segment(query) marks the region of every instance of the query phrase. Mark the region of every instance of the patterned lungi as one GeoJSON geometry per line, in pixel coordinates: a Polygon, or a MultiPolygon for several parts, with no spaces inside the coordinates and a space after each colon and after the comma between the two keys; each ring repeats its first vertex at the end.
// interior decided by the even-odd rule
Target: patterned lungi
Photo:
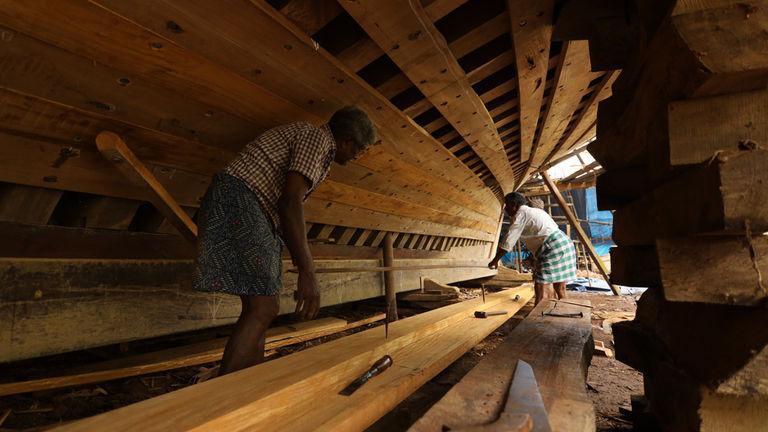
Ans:
{"type": "Polygon", "coordinates": [[[576,279],[576,257],[574,245],[572,241],[566,234],[559,230],[547,236],[536,255],[535,281],[541,283],[568,282],[576,279]]]}
{"type": "Polygon", "coordinates": [[[238,295],[272,296],[278,293],[282,285],[282,265],[281,254],[282,244],[278,234],[262,210],[255,194],[238,178],[220,173],[215,176],[203,199],[198,216],[198,253],[193,280],[193,289],[200,291],[215,291],[238,295]]]}

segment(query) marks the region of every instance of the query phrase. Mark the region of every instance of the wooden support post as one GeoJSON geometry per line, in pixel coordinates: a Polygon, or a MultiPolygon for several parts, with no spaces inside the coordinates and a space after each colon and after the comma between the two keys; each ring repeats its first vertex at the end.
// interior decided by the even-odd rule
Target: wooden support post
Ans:
{"type": "MultiPolygon", "coordinates": [[[[388,322],[392,322],[398,320],[397,306],[395,293],[396,293],[395,281],[393,269],[384,272],[385,295],[387,306],[386,314],[387,313],[388,322]]],[[[383,267],[394,267],[394,250],[392,234],[387,232],[384,237],[382,246],[383,258],[383,267]]]]}
{"type": "Polygon", "coordinates": [[[589,238],[582,228],[578,220],[565,201],[562,195],[553,182],[546,171],[541,171],[540,173],[545,183],[552,193],[568,219],[570,223],[576,231],[579,238],[589,253],[593,261],[609,284],[612,290],[615,295],[621,295],[617,287],[610,283],[610,278],[607,270],[594,248],[589,238]]]}
{"type": "Polygon", "coordinates": [[[137,183],[142,182],[151,189],[148,199],[179,231],[184,237],[193,242],[197,240],[197,226],[144,164],[134,154],[117,134],[105,131],[97,134],[96,141],[98,150],[128,179],[137,183]]]}
{"type": "Polygon", "coordinates": [[[517,271],[522,274],[522,250],[519,240],[516,245],[517,257],[516,263],[517,265],[517,271]]]}

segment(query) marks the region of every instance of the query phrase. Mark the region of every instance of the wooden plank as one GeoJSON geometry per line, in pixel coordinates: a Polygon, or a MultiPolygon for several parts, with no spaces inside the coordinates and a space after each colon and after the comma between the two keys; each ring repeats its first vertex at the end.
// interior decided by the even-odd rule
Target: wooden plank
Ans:
{"type": "MultiPolygon", "coordinates": [[[[3,118],[2,127],[3,131],[31,137],[43,137],[47,140],[60,143],[63,148],[72,147],[76,151],[85,148],[94,148],[94,141],[98,133],[104,130],[110,130],[120,134],[132,142],[137,155],[149,163],[178,168],[207,175],[218,172],[235,153],[228,150],[177,137],[151,129],[116,121],[106,113],[96,114],[10,90],[0,88],[0,114],[3,118]]],[[[74,152],[68,155],[58,155],[51,163],[55,169],[64,166],[78,157],[74,152]]]]}
{"type": "Polygon", "coordinates": [[[504,322],[509,317],[501,316],[479,321],[469,316],[473,309],[485,310],[493,306],[516,312],[533,294],[529,287],[490,295],[485,304],[478,298],[397,321],[389,326],[389,339],[383,339],[384,328],[379,327],[349,336],[288,356],[114,411],[64,426],[61,430],[90,430],[103,428],[107,423],[112,430],[140,429],[145,430],[187,430],[197,427],[228,429],[341,430],[362,430],[504,322]],[[394,359],[394,366],[349,397],[338,395],[338,391],[385,354],[394,359]],[[223,401],[217,402],[200,394],[215,395],[223,401]],[[511,300],[515,294],[520,295],[520,301],[511,300]],[[222,410],[225,399],[229,409],[222,410]],[[287,406],[280,400],[292,400],[287,406]]]}
{"type": "MultiPolygon", "coordinates": [[[[33,1],[24,3],[10,2],[3,5],[0,22],[8,27],[95,61],[109,65],[131,75],[165,87],[171,88],[194,99],[206,101],[222,110],[244,118],[264,129],[284,122],[287,116],[297,120],[313,120],[317,118],[303,111],[299,106],[289,102],[231,71],[218,66],[203,56],[184,49],[144,27],[129,21],[105,8],[90,2],[83,1],[49,4],[33,1]],[[65,17],[80,22],[78,26],[67,25],[58,17],[65,17]]],[[[176,31],[176,26],[165,27],[171,13],[162,19],[165,34],[176,31]]],[[[186,23],[173,21],[187,34],[192,29],[184,27],[186,23]]],[[[298,91],[302,84],[291,82],[298,91]]],[[[222,5],[221,11],[228,9],[222,5]]]]}
{"type": "MultiPolygon", "coordinates": [[[[591,258],[598,268],[606,281],[610,283],[609,273],[602,260],[595,250],[589,238],[584,231],[578,219],[573,213],[571,209],[566,202],[559,190],[551,179],[546,171],[541,171],[541,175],[545,183],[555,197],[561,209],[564,213],[572,227],[575,229],[580,241],[586,246],[591,258]]],[[[614,285],[610,285],[611,289],[615,295],[620,295],[620,291],[614,285]]]]}
{"type": "Polygon", "coordinates": [[[768,297],[767,282],[763,278],[768,272],[768,239],[762,236],[748,237],[728,237],[680,238],[658,239],[656,245],[661,282],[666,300],[674,301],[711,303],[747,306],[760,306],[768,297]]]}
{"type": "Polygon", "coordinates": [[[56,190],[19,185],[5,184],[0,186],[0,221],[9,222],[17,222],[37,224],[47,224],[61,197],[62,192],[56,190]]]}
{"type": "MultiPolygon", "coordinates": [[[[437,402],[409,430],[415,432],[435,432],[450,426],[451,430],[491,423],[495,420],[503,409],[508,390],[513,377],[516,360],[521,359],[531,364],[553,430],[592,431],[595,427],[595,410],[585,388],[586,374],[593,348],[592,333],[589,308],[561,303],[557,305],[557,313],[584,313],[580,319],[542,316],[543,312],[553,307],[554,302],[544,300],[507,337],[503,343],[484,358],[437,402]],[[552,350],[552,345],[557,345],[560,349],[552,350]]],[[[589,301],[577,300],[576,302],[589,306],[589,301]]]]}
{"type": "MultiPolygon", "coordinates": [[[[75,386],[164,371],[218,361],[220,360],[228,338],[219,338],[187,345],[103,362],[80,367],[75,370],[52,377],[10,383],[0,384],[0,396],[75,386]]],[[[323,318],[307,322],[301,322],[290,325],[267,329],[265,349],[269,350],[298,343],[347,330],[382,320],[385,314],[380,314],[373,317],[352,323],[336,318],[323,318]]]]}
{"type": "MultiPolygon", "coordinates": [[[[5,288],[0,294],[0,344],[8,349],[0,350],[0,362],[5,362],[193,330],[231,324],[239,317],[240,303],[236,296],[196,292],[190,288],[193,269],[192,260],[170,260],[40,259],[0,258],[0,280],[5,288]]],[[[384,288],[379,272],[328,272],[329,269],[349,267],[380,268],[380,259],[316,259],[322,307],[381,296],[384,288]]],[[[481,267],[481,261],[457,260],[452,257],[415,257],[414,251],[408,251],[410,256],[398,259],[399,291],[418,288],[420,277],[427,277],[448,283],[493,275],[493,271],[481,267]]],[[[279,295],[281,314],[290,313],[295,309],[293,294],[297,281],[297,274],[285,272],[283,276],[283,289],[279,295]]],[[[291,268],[290,258],[283,259],[283,268],[291,268]]]]}
{"type": "Polygon", "coordinates": [[[649,45],[643,64],[616,84],[624,91],[600,103],[598,114],[598,140],[590,146],[590,151],[606,170],[648,164],[660,175],[668,169],[668,111],[661,108],[676,100],[752,90],[763,89],[768,81],[768,63],[765,56],[760,56],[761,44],[756,42],[768,26],[768,12],[762,8],[746,20],[743,8],[736,2],[731,2],[726,6],[675,16],[661,28],[649,45]],[[723,33],[729,34],[728,39],[715,36],[723,33]],[[659,82],[661,76],[669,77],[659,82]]]}
{"type": "Polygon", "coordinates": [[[374,41],[369,38],[363,38],[337,55],[336,58],[348,68],[352,71],[357,72],[383,55],[385,54],[374,41]]]}
{"type": "Polygon", "coordinates": [[[429,19],[421,5],[415,2],[381,0],[377,2],[367,2],[363,3],[343,2],[342,5],[347,11],[402,70],[460,134],[465,137],[474,150],[483,160],[505,190],[511,191],[514,179],[502,145],[485,106],[472,88],[465,73],[451,52],[445,40],[429,19]]]}
{"type": "Polygon", "coordinates": [[[516,61],[520,106],[521,130],[521,162],[528,161],[533,148],[534,137],[542,104],[545,83],[548,70],[550,44],[553,26],[553,14],[554,2],[550,0],[535,2],[523,0],[508,0],[508,9],[510,13],[512,38],[516,61]]]}
{"type": "Polygon", "coordinates": [[[450,13],[467,2],[469,0],[423,0],[421,2],[427,14],[433,22],[437,21],[450,13]]]}
{"type": "Polygon", "coordinates": [[[762,143],[768,142],[768,90],[732,94],[707,98],[701,98],[671,103],[669,107],[669,163],[673,166],[699,163],[711,160],[716,154],[726,151],[737,151],[759,146],[762,143]]]}
{"type": "Polygon", "coordinates": [[[507,13],[504,12],[487,21],[449,44],[449,47],[455,58],[459,59],[479,47],[510,31],[509,27],[510,23],[507,13]]]}
{"type": "Polygon", "coordinates": [[[118,135],[111,132],[102,132],[95,138],[99,150],[124,176],[133,181],[141,181],[152,191],[148,195],[149,200],[165,217],[169,219],[185,238],[193,242],[197,240],[197,226],[164,187],[135,155],[118,135]]]}
{"type": "MultiPolygon", "coordinates": [[[[235,151],[263,130],[252,123],[219,109],[214,105],[191,98],[185,93],[160,86],[151,81],[139,78],[128,72],[111,67],[108,63],[97,62],[1,26],[0,31],[9,35],[0,54],[0,81],[3,88],[78,109],[99,116],[104,116],[131,125],[135,125],[209,145],[235,151]]],[[[86,131],[81,124],[81,129],[72,131],[66,139],[80,133],[83,142],[91,138],[83,135],[86,131]]],[[[3,119],[6,125],[10,119],[3,119]]]]}
{"type": "Polygon", "coordinates": [[[596,186],[597,205],[599,210],[615,210],[632,202],[658,185],[658,182],[651,179],[647,169],[636,167],[618,170],[612,170],[601,174],[597,177],[596,186]]]}
{"type": "Polygon", "coordinates": [[[548,160],[550,155],[561,139],[584,95],[589,92],[589,83],[598,75],[591,71],[589,56],[589,49],[587,41],[566,42],[561,54],[562,62],[557,69],[553,86],[553,94],[548,100],[546,110],[543,115],[543,122],[539,138],[531,152],[531,168],[537,170],[548,160]]]}
{"type": "Polygon", "coordinates": [[[466,182],[468,193],[483,203],[491,203],[496,199],[483,183],[440,144],[425,132],[360,77],[346,68],[335,58],[317,45],[308,35],[266,2],[243,2],[239,0],[223,0],[215,5],[202,0],[188,1],[171,0],[153,3],[149,6],[136,0],[127,1],[99,0],[101,6],[146,28],[191,52],[199,53],[222,67],[235,72],[238,77],[252,84],[266,88],[304,110],[303,116],[282,110],[281,121],[272,125],[306,119],[309,112],[316,123],[330,117],[335,110],[345,105],[356,104],[367,112],[377,127],[382,142],[380,147],[408,162],[429,169],[434,176],[454,187],[466,182]],[[170,15],[185,31],[177,33],[167,28],[167,19],[170,15]],[[261,73],[254,77],[254,65],[258,65],[261,73]],[[286,76],[295,77],[287,81],[286,76]]]}
{"type": "Polygon", "coordinates": [[[652,193],[616,211],[614,217],[614,240],[620,245],[651,245],[655,238],[676,237],[692,234],[744,234],[749,229],[753,234],[768,231],[768,196],[763,185],[767,180],[762,178],[768,174],[768,152],[763,150],[751,150],[728,154],[722,154],[709,164],[695,168],[655,189],[652,193]]]}
{"type": "MultiPolygon", "coordinates": [[[[52,189],[79,192],[137,200],[146,200],[146,189],[140,185],[133,184],[120,175],[115,175],[114,167],[110,165],[90,142],[87,146],[77,147],[79,153],[77,157],[68,158],[64,163],[55,166],[61,155],[62,149],[71,147],[69,143],[64,144],[27,136],[15,135],[0,132],[0,181],[52,189]],[[29,152],[32,147],[36,152],[29,152]]],[[[176,199],[181,205],[197,207],[210,181],[210,177],[165,166],[147,164],[160,182],[176,199]]]]}
{"type": "Polygon", "coordinates": [[[130,225],[138,209],[142,202],[135,200],[130,200],[100,196],[78,194],[77,199],[68,199],[59,204],[56,214],[56,224],[61,225],[75,227],[96,228],[126,230],[130,225]]]}

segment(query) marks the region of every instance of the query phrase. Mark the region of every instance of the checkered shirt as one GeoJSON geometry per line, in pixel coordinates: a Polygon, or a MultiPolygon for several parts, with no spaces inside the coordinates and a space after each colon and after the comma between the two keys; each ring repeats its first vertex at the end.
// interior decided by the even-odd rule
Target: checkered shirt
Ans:
{"type": "Polygon", "coordinates": [[[336,144],[328,125],[317,127],[305,122],[297,122],[269,129],[246,146],[230,164],[224,169],[224,173],[241,179],[255,193],[260,204],[276,229],[280,227],[277,204],[283,191],[288,171],[294,171],[300,173],[309,180],[311,184],[305,199],[324,179],[327,175],[336,150],[336,144]]]}

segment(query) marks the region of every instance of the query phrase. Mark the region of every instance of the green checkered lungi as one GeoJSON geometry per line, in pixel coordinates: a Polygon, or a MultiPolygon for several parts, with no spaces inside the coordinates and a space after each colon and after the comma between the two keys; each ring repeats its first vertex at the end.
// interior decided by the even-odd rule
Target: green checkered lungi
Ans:
{"type": "Polygon", "coordinates": [[[570,238],[562,231],[558,230],[550,235],[545,239],[536,256],[537,263],[535,273],[535,281],[541,283],[568,282],[576,279],[576,257],[574,244],[570,238]]]}

